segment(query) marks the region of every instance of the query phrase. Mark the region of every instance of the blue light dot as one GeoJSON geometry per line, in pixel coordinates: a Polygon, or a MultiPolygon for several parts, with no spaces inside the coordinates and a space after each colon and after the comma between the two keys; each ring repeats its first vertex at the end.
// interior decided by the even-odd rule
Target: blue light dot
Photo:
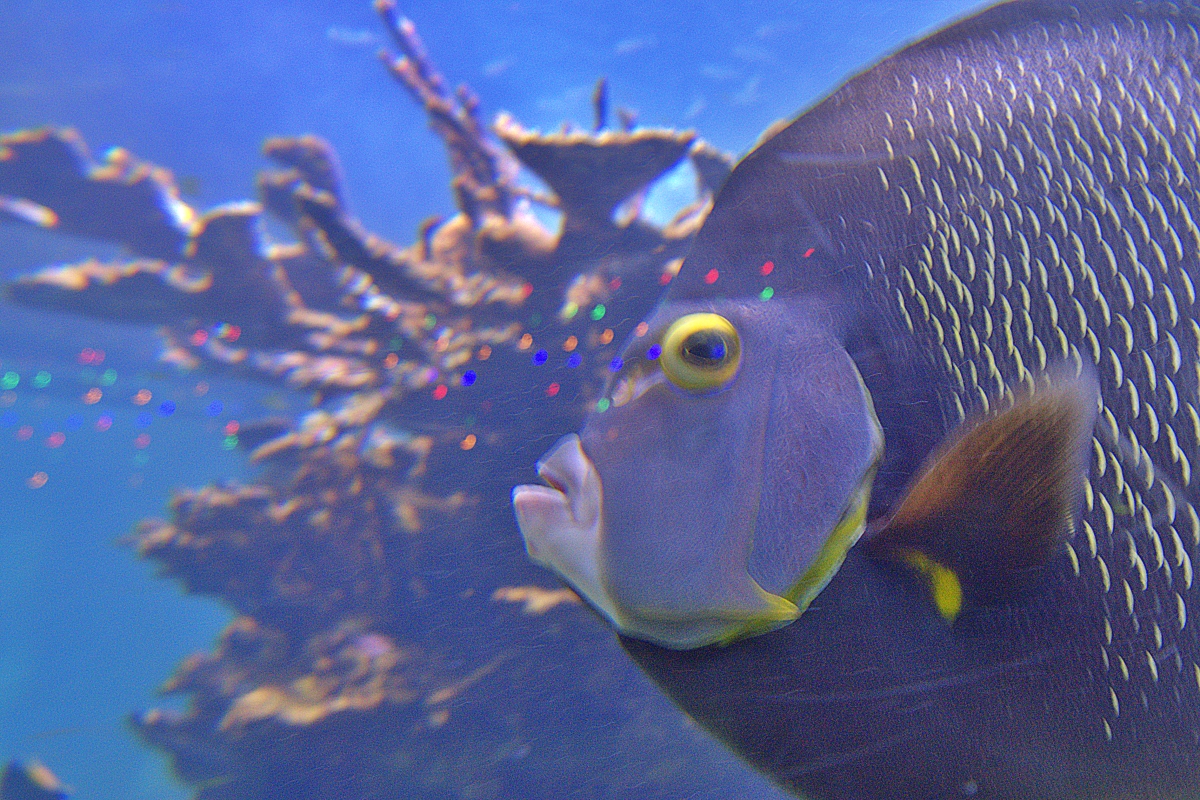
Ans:
{"type": "Polygon", "coordinates": [[[656,360],[661,354],[661,346],[657,344],[651,346],[648,350],[646,355],[647,359],[652,360],[656,360]]]}
{"type": "Polygon", "coordinates": [[[213,416],[217,416],[221,414],[223,410],[223,404],[219,401],[214,401],[209,404],[207,411],[208,415],[213,416]]]}
{"type": "Polygon", "coordinates": [[[569,368],[574,368],[579,367],[582,361],[581,354],[575,353],[569,356],[566,363],[569,368]]]}
{"type": "Polygon", "coordinates": [[[477,376],[473,370],[468,370],[463,375],[461,381],[463,386],[471,386],[476,382],[477,376]]]}
{"type": "Polygon", "coordinates": [[[539,349],[533,356],[533,362],[538,365],[544,364],[548,358],[548,352],[544,349],[539,349]]]}
{"type": "Polygon", "coordinates": [[[14,411],[5,411],[0,417],[0,426],[5,427],[12,427],[16,425],[19,419],[18,414],[14,411]]]}
{"type": "Polygon", "coordinates": [[[65,427],[70,430],[76,430],[82,427],[83,423],[83,416],[80,414],[71,414],[65,421],[65,427]]]}
{"type": "Polygon", "coordinates": [[[159,409],[160,414],[164,416],[168,416],[174,413],[176,409],[176,404],[172,401],[164,401],[160,406],[159,409]]]}
{"type": "Polygon", "coordinates": [[[619,371],[623,366],[623,360],[619,357],[615,357],[609,365],[610,371],[615,372],[619,371]]]}
{"type": "Polygon", "coordinates": [[[136,425],[143,428],[149,426],[152,421],[152,415],[147,412],[141,412],[136,419],[136,425]]]}

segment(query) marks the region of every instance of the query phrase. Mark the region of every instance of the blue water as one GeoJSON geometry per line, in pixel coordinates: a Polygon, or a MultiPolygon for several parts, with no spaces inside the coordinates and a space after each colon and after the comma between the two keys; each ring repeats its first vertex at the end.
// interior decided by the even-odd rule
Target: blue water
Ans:
{"type": "MultiPolygon", "coordinates": [[[[139,745],[124,727],[124,715],[160,702],[153,692],[185,654],[206,649],[229,614],[214,602],[186,597],[114,541],[145,516],[164,516],[171,489],[252,476],[241,452],[224,449],[223,425],[232,419],[261,417],[305,402],[275,390],[160,369],[153,331],[31,314],[0,303],[0,374],[15,372],[21,382],[0,396],[0,758],[38,756],[87,800],[184,797],[188,790],[171,777],[162,756],[139,745]],[[104,369],[115,369],[116,380],[96,405],[80,399],[104,369]],[[79,364],[83,348],[104,349],[104,364],[79,364]],[[145,407],[129,402],[140,388],[154,396],[145,407]],[[44,370],[52,379],[40,389],[33,379],[44,370]],[[100,432],[95,422],[107,413],[113,424],[100,432]],[[165,399],[176,403],[172,415],[159,413],[165,399]],[[46,473],[45,485],[30,488],[36,474],[46,473]]],[[[367,0],[327,2],[53,2],[4,2],[0,44],[0,131],[50,123],[77,127],[97,152],[117,144],[184,177],[198,208],[253,196],[260,144],[266,136],[313,132],[331,140],[342,158],[352,207],[370,229],[399,243],[408,243],[420,219],[453,212],[444,153],[420,110],[386,75],[373,54],[385,38],[367,0]]],[[[792,115],[872,60],[979,3],[962,0],[889,0],[885,2],[652,2],[433,0],[403,6],[451,82],[468,81],[482,98],[485,118],[505,109],[527,126],[554,128],[566,119],[590,126],[592,85],[601,74],[609,77],[610,105],[636,108],[641,124],[693,127],[718,147],[741,154],[773,120],[792,115]]],[[[0,275],[9,276],[49,263],[112,253],[111,248],[0,224],[0,275]]]]}

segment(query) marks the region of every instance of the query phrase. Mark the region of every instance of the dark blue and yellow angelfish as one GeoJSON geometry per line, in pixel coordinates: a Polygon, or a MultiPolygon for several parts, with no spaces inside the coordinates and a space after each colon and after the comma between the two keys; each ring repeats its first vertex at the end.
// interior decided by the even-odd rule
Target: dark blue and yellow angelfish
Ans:
{"type": "Polygon", "coordinates": [[[621,631],[626,649],[681,706],[751,762],[793,790],[818,798],[1200,798],[1200,603],[1193,567],[1200,555],[1200,368],[1200,7],[1193,2],[1015,0],[951,25],[862,72],[758,146],[732,172],[680,273],[608,386],[605,406],[538,464],[549,486],[516,488],[516,513],[531,556],[559,572],[621,631]]]}

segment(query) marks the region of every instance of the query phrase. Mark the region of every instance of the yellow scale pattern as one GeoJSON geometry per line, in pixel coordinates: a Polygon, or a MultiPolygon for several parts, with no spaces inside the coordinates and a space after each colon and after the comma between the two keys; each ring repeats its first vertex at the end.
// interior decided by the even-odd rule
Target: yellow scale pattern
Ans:
{"type": "Polygon", "coordinates": [[[905,241],[922,241],[920,248],[866,265],[907,327],[930,346],[955,388],[944,400],[944,414],[960,419],[1011,399],[1016,386],[1032,387],[1048,368],[1090,365],[1101,381],[1103,404],[1095,435],[1085,514],[1067,554],[1076,575],[1100,592],[1104,622],[1097,691],[1107,695],[1111,711],[1096,724],[1107,738],[1137,729],[1130,710],[1150,713],[1144,687],[1167,683],[1179,704],[1200,690],[1200,665],[1183,659],[1179,640],[1194,641],[1195,572],[1200,545],[1194,470],[1200,469],[1200,332],[1196,313],[1200,220],[1200,74],[1192,74],[1200,44],[1197,28],[1178,20],[1165,33],[1131,21],[1098,34],[1067,25],[1038,32],[1039,41],[1012,40],[990,70],[978,58],[946,64],[951,80],[928,86],[913,78],[907,113],[882,112],[873,133],[886,156],[876,175],[904,226],[905,241]]]}

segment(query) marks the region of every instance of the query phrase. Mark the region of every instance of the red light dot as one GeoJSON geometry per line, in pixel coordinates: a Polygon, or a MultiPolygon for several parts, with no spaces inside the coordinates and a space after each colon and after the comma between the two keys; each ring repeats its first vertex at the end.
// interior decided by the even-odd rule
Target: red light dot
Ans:
{"type": "Polygon", "coordinates": [[[231,420],[225,425],[223,430],[225,435],[229,436],[236,435],[240,428],[240,424],[235,420],[231,420]]]}
{"type": "Polygon", "coordinates": [[[812,256],[815,251],[815,248],[810,248],[804,252],[802,256],[804,258],[808,258],[812,256]]]}
{"type": "Polygon", "coordinates": [[[550,384],[546,389],[546,395],[549,397],[553,397],[558,394],[560,389],[560,385],[556,382],[550,384]]]}
{"type": "Polygon", "coordinates": [[[768,260],[762,265],[761,270],[761,274],[764,276],[770,275],[773,270],[775,265],[774,265],[773,261],[768,260]]]}
{"type": "Polygon", "coordinates": [[[204,345],[208,338],[208,332],[202,329],[194,331],[190,338],[191,345],[198,347],[204,345]]]}
{"type": "Polygon", "coordinates": [[[33,426],[25,425],[17,429],[15,436],[20,441],[26,441],[30,439],[34,432],[33,426]]]}
{"type": "Polygon", "coordinates": [[[447,385],[441,384],[435,388],[433,392],[433,396],[435,400],[440,400],[446,397],[448,390],[447,385]]]}
{"type": "Polygon", "coordinates": [[[521,288],[522,299],[527,299],[531,295],[533,291],[533,287],[531,283],[525,283],[521,288]]]}
{"type": "Polygon", "coordinates": [[[226,334],[226,338],[229,342],[233,342],[237,341],[241,334],[241,327],[234,325],[230,325],[226,334]]]}
{"type": "Polygon", "coordinates": [[[706,284],[713,284],[718,280],[720,272],[717,269],[713,268],[706,273],[703,279],[706,284]]]}
{"type": "Polygon", "coordinates": [[[60,447],[65,441],[65,435],[61,432],[54,432],[46,439],[46,446],[52,448],[60,447]]]}
{"type": "Polygon", "coordinates": [[[146,448],[150,443],[150,435],[143,433],[137,436],[134,441],[135,447],[142,449],[146,448]]]}
{"type": "Polygon", "coordinates": [[[615,291],[621,287],[622,283],[621,279],[619,277],[615,277],[610,281],[609,286],[610,290],[615,291]]]}
{"type": "Polygon", "coordinates": [[[665,286],[671,282],[672,276],[668,273],[661,273],[659,280],[660,285],[665,286]]]}
{"type": "Polygon", "coordinates": [[[87,365],[88,364],[92,364],[95,358],[96,352],[90,348],[84,348],[79,354],[78,359],[79,363],[87,365]]]}

